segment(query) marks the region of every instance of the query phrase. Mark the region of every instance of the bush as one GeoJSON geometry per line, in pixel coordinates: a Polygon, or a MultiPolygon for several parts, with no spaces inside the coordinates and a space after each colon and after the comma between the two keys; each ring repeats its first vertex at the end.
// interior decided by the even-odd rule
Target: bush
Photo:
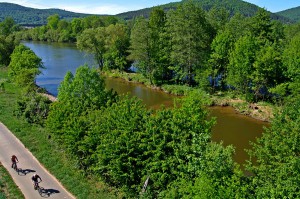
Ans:
{"type": "Polygon", "coordinates": [[[43,125],[46,118],[47,118],[51,101],[47,98],[39,94],[33,93],[31,93],[19,100],[17,102],[15,110],[15,114],[18,116],[23,117],[30,123],[34,123],[36,124],[43,125]]]}

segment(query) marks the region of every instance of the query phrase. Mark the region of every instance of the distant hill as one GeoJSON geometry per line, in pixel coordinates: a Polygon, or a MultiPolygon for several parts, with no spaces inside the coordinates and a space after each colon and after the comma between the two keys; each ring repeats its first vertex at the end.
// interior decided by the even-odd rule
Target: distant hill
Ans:
{"type": "MultiPolygon", "coordinates": [[[[260,7],[257,6],[253,4],[239,0],[192,0],[195,2],[200,5],[203,9],[207,11],[214,7],[225,8],[229,11],[232,16],[236,13],[240,13],[248,17],[254,16],[257,11],[260,7]]],[[[146,8],[139,10],[133,11],[117,14],[116,16],[120,17],[127,20],[130,19],[140,16],[149,17],[150,12],[152,8],[146,8]]],[[[159,6],[162,8],[166,11],[172,9],[174,9],[181,4],[190,0],[182,0],[181,2],[177,2],[166,4],[159,6]]],[[[285,23],[292,23],[293,21],[283,16],[272,13],[271,12],[271,17],[272,19],[281,21],[285,23]]]]}
{"type": "MultiPolygon", "coordinates": [[[[38,9],[30,8],[10,3],[0,3],[0,22],[4,20],[6,17],[11,16],[18,24],[23,25],[35,26],[47,24],[47,18],[52,15],[57,14],[59,15],[61,19],[72,20],[70,19],[84,17],[91,15],[92,14],[86,14],[76,13],[59,9],[38,9]]],[[[197,3],[205,10],[209,10],[213,7],[224,7],[233,15],[238,12],[246,16],[253,16],[258,11],[259,7],[253,4],[239,0],[192,0],[197,3]]],[[[144,9],[133,11],[121,13],[113,16],[116,16],[126,20],[129,20],[139,16],[149,17],[152,8],[144,8],[144,9]]],[[[288,17],[293,14],[287,16],[280,14],[280,15],[272,13],[271,14],[272,19],[281,21],[285,23],[290,23],[294,22],[292,17],[288,17]]],[[[160,6],[166,11],[177,8],[182,3],[189,0],[182,0],[181,2],[177,2],[165,4],[160,6]]],[[[294,15],[297,14],[296,10],[294,15]]]]}
{"type": "Polygon", "coordinates": [[[293,8],[278,12],[276,14],[290,19],[296,22],[300,22],[300,6],[298,7],[293,8]]]}
{"type": "Polygon", "coordinates": [[[16,22],[17,23],[21,25],[45,25],[47,22],[47,18],[52,15],[57,14],[59,15],[61,19],[64,19],[69,20],[73,18],[76,18],[88,16],[88,14],[83,14],[71,12],[59,9],[38,9],[30,8],[10,3],[0,3],[0,21],[2,21],[7,17],[9,16],[13,18],[16,22]]]}

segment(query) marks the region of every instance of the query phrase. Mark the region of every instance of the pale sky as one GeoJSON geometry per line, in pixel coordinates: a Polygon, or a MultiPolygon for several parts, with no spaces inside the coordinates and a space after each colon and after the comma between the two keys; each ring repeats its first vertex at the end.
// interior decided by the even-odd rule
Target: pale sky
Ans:
{"type": "MultiPolygon", "coordinates": [[[[51,8],[55,8],[64,9],[70,11],[82,13],[97,14],[118,14],[123,12],[132,11],[164,4],[172,2],[177,2],[182,0],[3,0],[5,1],[0,0],[0,2],[6,2],[18,4],[23,6],[41,9],[51,8]]],[[[300,6],[300,0],[244,0],[246,1],[264,8],[272,12],[276,12],[284,10],[291,8],[300,6]]]]}

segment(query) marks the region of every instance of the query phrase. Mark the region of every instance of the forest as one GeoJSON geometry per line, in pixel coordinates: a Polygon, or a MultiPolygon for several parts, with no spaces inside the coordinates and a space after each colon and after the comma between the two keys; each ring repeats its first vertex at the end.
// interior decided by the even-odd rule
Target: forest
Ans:
{"type": "MultiPolygon", "coordinates": [[[[165,11],[160,7],[152,9],[149,18],[138,17],[128,22],[113,16],[89,16],[85,18],[76,18],[69,22],[54,15],[47,18],[47,25],[31,29],[21,29],[10,17],[0,23],[1,45],[0,65],[7,68],[12,82],[24,89],[25,96],[17,102],[15,113],[17,117],[25,118],[29,123],[42,126],[49,131],[55,140],[68,155],[76,159],[77,166],[85,176],[96,176],[98,180],[118,189],[124,198],[298,198],[300,194],[300,135],[299,131],[300,111],[299,90],[300,24],[285,24],[271,19],[270,13],[261,8],[251,17],[246,17],[240,14],[231,15],[225,8],[215,8],[205,11],[198,5],[188,1],[175,10],[165,11]],[[277,107],[271,122],[271,127],[266,128],[261,138],[254,143],[248,153],[250,157],[245,166],[245,172],[232,158],[235,148],[211,141],[211,131],[216,119],[208,117],[209,96],[219,93],[228,93],[232,96],[237,96],[248,102],[267,102],[277,107]],[[58,101],[52,102],[40,95],[34,81],[43,66],[42,61],[27,47],[19,43],[20,39],[54,42],[76,42],[77,48],[94,54],[98,68],[79,67],[75,74],[67,73],[59,88],[58,101]],[[159,86],[168,85],[183,85],[194,89],[187,96],[174,102],[173,108],[161,108],[157,110],[148,110],[139,100],[125,96],[119,96],[112,90],[106,90],[102,71],[115,71],[128,72],[132,64],[151,85],[159,86]]],[[[0,82],[4,89],[5,84],[0,82]]]]}
{"type": "Polygon", "coordinates": [[[84,14],[71,12],[59,9],[37,9],[26,7],[11,3],[4,3],[0,2],[0,21],[2,21],[6,18],[8,17],[12,17],[17,24],[24,26],[28,26],[32,27],[44,25],[47,23],[47,19],[50,15],[59,14],[59,16],[63,19],[70,20],[74,18],[84,17],[88,16],[88,14],[84,14]]]}

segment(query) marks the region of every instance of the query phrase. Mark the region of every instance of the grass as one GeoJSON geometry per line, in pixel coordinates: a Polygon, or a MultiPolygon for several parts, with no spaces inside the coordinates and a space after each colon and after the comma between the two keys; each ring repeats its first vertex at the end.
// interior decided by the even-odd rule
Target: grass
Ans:
{"type": "Polygon", "coordinates": [[[117,70],[113,70],[111,71],[107,71],[103,72],[104,75],[109,77],[116,78],[121,78],[126,80],[127,81],[135,82],[136,83],[140,83],[145,85],[150,86],[150,81],[141,74],[137,73],[128,73],[117,70]]]}
{"type": "MultiPolygon", "coordinates": [[[[18,99],[22,96],[22,90],[7,80],[4,84],[5,91],[0,91],[0,121],[6,125],[21,141],[33,154],[64,186],[77,198],[88,199],[99,198],[117,198],[118,192],[114,189],[100,182],[92,176],[85,176],[77,167],[76,161],[62,149],[60,147],[54,140],[48,138],[49,132],[44,128],[40,126],[28,124],[24,119],[14,116],[14,108],[18,99]]],[[[6,68],[0,68],[0,79],[8,79],[6,68]]]]}
{"type": "Polygon", "coordinates": [[[0,162],[0,199],[6,199],[4,198],[15,199],[21,199],[25,198],[21,191],[20,190],[16,185],[11,177],[7,171],[2,165],[0,162]]]}

